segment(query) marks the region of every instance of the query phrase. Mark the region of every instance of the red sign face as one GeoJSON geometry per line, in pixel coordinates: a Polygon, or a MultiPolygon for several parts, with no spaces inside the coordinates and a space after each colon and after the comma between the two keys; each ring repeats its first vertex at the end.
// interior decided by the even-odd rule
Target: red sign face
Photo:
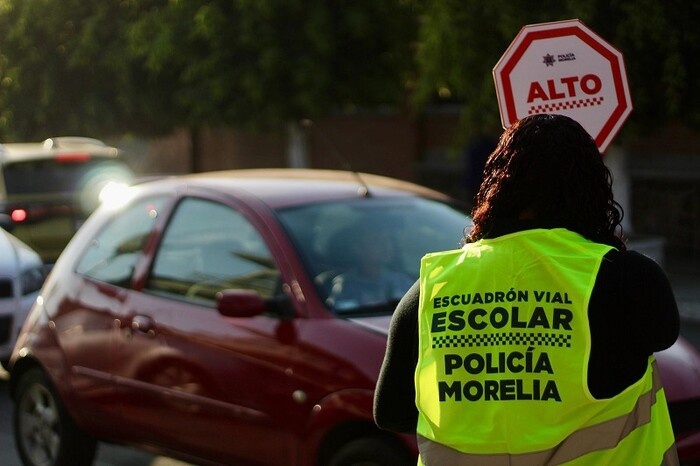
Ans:
{"type": "Polygon", "coordinates": [[[622,54],[577,20],[530,25],[523,27],[497,64],[493,71],[503,127],[507,128],[523,117],[539,113],[553,113],[566,115],[578,121],[595,140],[601,153],[606,149],[632,110],[632,106],[622,54]]]}

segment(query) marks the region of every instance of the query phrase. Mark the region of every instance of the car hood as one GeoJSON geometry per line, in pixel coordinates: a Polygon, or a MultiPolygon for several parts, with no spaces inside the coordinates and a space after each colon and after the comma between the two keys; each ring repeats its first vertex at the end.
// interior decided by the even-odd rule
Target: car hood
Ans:
{"type": "MultiPolygon", "coordinates": [[[[663,381],[665,393],[670,402],[700,398],[700,354],[684,337],[679,337],[676,343],[666,350],[655,354],[663,381]]],[[[387,336],[392,316],[379,316],[350,318],[349,320],[366,329],[387,336]]]]}
{"type": "Polygon", "coordinates": [[[383,315],[381,316],[362,317],[352,318],[347,319],[358,325],[367,329],[381,334],[387,337],[392,315],[383,315]]]}
{"type": "Polygon", "coordinates": [[[38,254],[27,245],[17,238],[3,229],[0,229],[0,256],[6,260],[0,261],[0,273],[4,276],[16,276],[19,270],[24,270],[30,265],[36,266],[41,265],[41,260],[38,254]]]}
{"type": "Polygon", "coordinates": [[[676,401],[687,400],[695,398],[700,398],[700,353],[686,340],[682,337],[679,337],[675,344],[669,348],[661,352],[654,354],[657,359],[665,393],[669,401],[676,401]]]}
{"type": "Polygon", "coordinates": [[[0,257],[4,258],[4,260],[0,261],[0,274],[4,276],[16,276],[17,272],[19,257],[17,252],[18,248],[18,243],[14,241],[14,237],[5,231],[0,229],[0,257]]]}

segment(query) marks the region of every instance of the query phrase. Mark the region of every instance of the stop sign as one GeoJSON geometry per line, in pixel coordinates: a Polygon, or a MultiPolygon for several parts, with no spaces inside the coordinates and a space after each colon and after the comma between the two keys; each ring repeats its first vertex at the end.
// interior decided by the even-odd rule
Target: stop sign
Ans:
{"type": "Polygon", "coordinates": [[[525,116],[540,113],[553,113],[566,115],[578,121],[594,139],[601,153],[606,149],[632,110],[632,106],[622,54],[578,20],[563,21],[524,26],[494,68],[493,74],[497,92],[502,124],[505,129],[525,116]]]}

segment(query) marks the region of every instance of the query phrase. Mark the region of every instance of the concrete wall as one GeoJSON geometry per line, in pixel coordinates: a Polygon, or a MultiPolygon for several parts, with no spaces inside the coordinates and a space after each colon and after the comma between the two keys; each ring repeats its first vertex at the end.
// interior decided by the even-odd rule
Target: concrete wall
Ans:
{"type": "MultiPolygon", "coordinates": [[[[308,168],[345,169],[349,166],[354,170],[390,176],[408,180],[415,180],[415,165],[419,156],[415,121],[404,115],[391,114],[387,115],[339,116],[316,121],[313,125],[300,128],[306,150],[306,161],[308,168]]],[[[203,129],[193,132],[186,130],[175,131],[172,135],[147,141],[118,141],[117,145],[122,149],[136,171],[142,174],[177,173],[229,169],[287,167],[295,164],[290,163],[289,133],[287,129],[258,133],[231,128],[203,129]]]]}

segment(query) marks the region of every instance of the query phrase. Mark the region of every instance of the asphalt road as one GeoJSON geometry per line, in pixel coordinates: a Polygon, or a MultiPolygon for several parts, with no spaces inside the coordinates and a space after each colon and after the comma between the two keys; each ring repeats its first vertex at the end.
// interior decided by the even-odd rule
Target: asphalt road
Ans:
{"type": "MultiPolygon", "coordinates": [[[[190,466],[189,463],[185,463],[168,458],[153,455],[129,448],[112,445],[100,444],[97,457],[94,466],[190,466]]],[[[12,422],[13,405],[9,398],[6,372],[0,368],[0,466],[22,466],[14,445],[12,422]]]]}

